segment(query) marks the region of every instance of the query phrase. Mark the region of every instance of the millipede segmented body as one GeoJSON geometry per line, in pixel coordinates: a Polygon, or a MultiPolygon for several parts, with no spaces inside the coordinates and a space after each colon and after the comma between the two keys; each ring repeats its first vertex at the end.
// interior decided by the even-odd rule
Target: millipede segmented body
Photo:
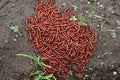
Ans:
{"type": "Polygon", "coordinates": [[[79,73],[79,72],[83,71],[87,71],[86,67],[84,66],[88,63],[88,59],[92,56],[92,51],[95,49],[97,40],[98,40],[92,29],[88,26],[86,26],[78,24],[78,21],[72,21],[69,19],[73,16],[77,17],[77,14],[72,10],[68,8],[63,11],[65,12],[61,13],[60,10],[54,5],[55,0],[49,0],[48,2],[44,2],[44,0],[40,0],[40,2],[34,6],[36,13],[35,17],[32,18],[32,17],[27,18],[26,23],[26,31],[28,32],[29,36],[29,40],[28,42],[33,44],[33,50],[34,48],[35,52],[40,53],[42,62],[52,67],[53,68],[47,68],[47,67],[44,69],[40,67],[40,70],[44,72],[45,72],[46,76],[48,74],[54,73],[53,74],[59,77],[65,77],[67,74],[68,76],[70,75],[70,71],[74,71],[76,74],[76,76],[80,76],[79,73]]]}

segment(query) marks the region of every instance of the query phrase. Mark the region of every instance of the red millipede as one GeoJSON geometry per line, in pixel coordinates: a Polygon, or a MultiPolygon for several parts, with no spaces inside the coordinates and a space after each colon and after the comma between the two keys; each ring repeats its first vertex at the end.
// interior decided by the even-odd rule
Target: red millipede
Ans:
{"type": "Polygon", "coordinates": [[[33,44],[33,48],[35,52],[40,53],[41,59],[42,62],[52,67],[50,68],[48,67],[44,68],[40,67],[40,70],[46,73],[45,74],[45,75],[49,74],[53,74],[56,76],[61,77],[70,76],[70,71],[74,71],[76,76],[78,77],[82,77],[81,76],[78,72],[87,71],[86,67],[85,66],[88,62],[88,60],[92,55],[93,50],[96,48],[96,44],[98,40],[97,37],[91,28],[92,27],[81,25],[83,24],[78,24],[78,21],[72,21],[69,19],[73,16],[75,16],[77,19],[77,14],[72,10],[69,8],[65,9],[62,14],[59,9],[54,5],[55,0],[48,0],[48,2],[43,1],[45,0],[40,0],[40,2],[34,6],[36,13],[35,17],[31,17],[27,18],[26,22],[26,26],[25,28],[29,35],[29,38],[28,43],[32,43],[33,44]]]}

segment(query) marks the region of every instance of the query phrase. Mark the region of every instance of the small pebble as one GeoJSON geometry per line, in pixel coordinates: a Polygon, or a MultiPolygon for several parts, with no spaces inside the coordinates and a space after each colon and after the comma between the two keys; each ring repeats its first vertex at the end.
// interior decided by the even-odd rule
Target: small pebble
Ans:
{"type": "Polygon", "coordinates": [[[18,38],[19,37],[18,34],[14,35],[18,38]]]}
{"type": "Polygon", "coordinates": [[[67,4],[64,3],[61,5],[65,6],[67,4]]]}
{"type": "Polygon", "coordinates": [[[70,75],[73,75],[73,71],[70,70],[70,75]]]}
{"type": "Polygon", "coordinates": [[[106,14],[107,17],[110,17],[110,14],[106,14]]]}
{"type": "Polygon", "coordinates": [[[102,55],[106,55],[110,53],[111,52],[106,52],[102,55]]]}
{"type": "Polygon", "coordinates": [[[107,43],[103,43],[104,47],[105,46],[109,45],[107,43]]]}
{"type": "Polygon", "coordinates": [[[102,65],[104,65],[104,62],[99,63],[102,65]]]}
{"type": "Polygon", "coordinates": [[[88,4],[90,4],[89,0],[87,3],[88,4]]]}
{"type": "Polygon", "coordinates": [[[97,25],[98,28],[100,25],[97,25]]]}
{"type": "Polygon", "coordinates": [[[104,6],[103,5],[99,5],[99,7],[104,8],[104,6]]]}
{"type": "Polygon", "coordinates": [[[94,68],[90,68],[88,69],[92,71],[93,69],[94,68]]]}
{"type": "Polygon", "coordinates": [[[87,78],[85,77],[83,77],[84,80],[87,78]]]}
{"type": "MultiPolygon", "coordinates": [[[[98,20],[94,20],[94,22],[98,22],[98,20]]],[[[93,18],[96,19],[96,17],[93,18]]]]}
{"type": "Polygon", "coordinates": [[[88,10],[84,10],[84,11],[87,15],[89,12],[88,10]]]}
{"type": "Polygon", "coordinates": [[[93,78],[92,76],[92,80],[95,80],[94,76],[93,78]]]}
{"type": "Polygon", "coordinates": [[[29,69],[30,69],[34,66],[30,66],[28,67],[26,68],[29,69]]]}
{"type": "Polygon", "coordinates": [[[18,39],[13,39],[14,42],[18,41],[16,40],[18,39]]]}
{"type": "Polygon", "coordinates": [[[114,39],[116,36],[117,36],[115,32],[112,32],[111,35],[114,39]]]}
{"type": "Polygon", "coordinates": [[[114,68],[114,65],[111,65],[111,68],[114,68]]]}
{"type": "Polygon", "coordinates": [[[120,26],[117,26],[118,29],[120,29],[120,26]]]}
{"type": "Polygon", "coordinates": [[[88,77],[88,75],[85,75],[85,77],[88,77]]]}
{"type": "Polygon", "coordinates": [[[120,23],[117,19],[116,22],[119,26],[120,24],[120,23]]]}
{"type": "Polygon", "coordinates": [[[100,55],[96,56],[99,58],[100,58],[100,55]]]}
{"type": "Polygon", "coordinates": [[[114,70],[113,75],[117,75],[117,72],[115,71],[114,70]]]}
{"type": "Polygon", "coordinates": [[[6,37],[9,38],[8,34],[6,37]]]}
{"type": "Polygon", "coordinates": [[[114,11],[111,11],[112,14],[114,14],[114,11]]]}
{"type": "Polygon", "coordinates": [[[110,52],[108,53],[111,55],[114,53],[110,52]]]}
{"type": "Polygon", "coordinates": [[[13,8],[15,5],[16,4],[12,4],[13,8]]]}
{"type": "Polygon", "coordinates": [[[104,19],[100,18],[99,21],[102,21],[104,19]]]}
{"type": "Polygon", "coordinates": [[[8,43],[8,40],[5,40],[6,43],[8,43]]]}
{"type": "Polygon", "coordinates": [[[100,5],[100,2],[98,2],[97,5],[100,5]]]}

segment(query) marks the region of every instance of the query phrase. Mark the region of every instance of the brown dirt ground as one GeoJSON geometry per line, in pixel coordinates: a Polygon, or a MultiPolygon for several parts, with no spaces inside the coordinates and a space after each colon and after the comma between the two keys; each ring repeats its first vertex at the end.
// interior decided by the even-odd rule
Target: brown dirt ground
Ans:
{"type": "MultiPolygon", "coordinates": [[[[74,5],[78,6],[77,13],[78,15],[82,14],[82,15],[85,19],[87,23],[88,24],[93,27],[94,31],[98,34],[99,38],[98,46],[96,50],[93,53],[93,55],[88,64],[87,67],[90,71],[81,73],[84,77],[80,80],[120,80],[120,23],[116,23],[116,21],[120,21],[120,0],[99,0],[95,3],[94,4],[94,0],[56,0],[56,4],[60,9],[61,11],[68,7],[72,7],[72,5],[74,5]],[[90,13],[93,9],[96,13],[96,14],[101,16],[105,18],[92,18],[88,17],[90,13]],[[103,32],[100,31],[100,27],[102,24],[105,29],[109,30],[109,31],[103,32]],[[113,31],[110,30],[115,30],[113,31]]],[[[28,78],[30,77],[28,76],[24,76],[22,72],[23,69],[26,69],[27,73],[28,73],[32,72],[30,71],[36,68],[36,66],[35,65],[31,65],[29,59],[28,59],[21,57],[16,56],[16,54],[21,53],[32,54],[30,55],[35,54],[32,49],[30,45],[27,44],[28,35],[25,31],[23,34],[24,35],[16,34],[9,29],[9,27],[13,25],[17,25],[21,28],[25,28],[25,19],[29,16],[33,16],[35,12],[34,13],[33,6],[39,1],[37,0],[0,0],[0,80],[33,80],[28,78]]],[[[56,79],[59,80],[79,80],[73,76],[68,78],[62,79],[56,79]]]]}

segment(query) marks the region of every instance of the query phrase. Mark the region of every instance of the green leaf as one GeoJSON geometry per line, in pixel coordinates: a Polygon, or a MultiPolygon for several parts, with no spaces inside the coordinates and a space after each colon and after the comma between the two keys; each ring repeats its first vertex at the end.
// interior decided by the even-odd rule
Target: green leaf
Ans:
{"type": "Polygon", "coordinates": [[[98,0],[94,0],[94,3],[98,2],[96,1],[98,0]]]}
{"type": "Polygon", "coordinates": [[[33,73],[32,72],[31,76],[34,75],[44,75],[39,71],[37,71],[33,73]]]}
{"type": "Polygon", "coordinates": [[[40,75],[36,77],[35,80],[41,80],[42,75],[40,75]]]}
{"type": "Polygon", "coordinates": [[[54,77],[54,75],[52,74],[50,74],[46,76],[39,75],[34,79],[36,80],[46,80],[54,77]]]}
{"type": "Polygon", "coordinates": [[[95,17],[95,15],[96,15],[94,11],[92,11],[90,17],[95,17]]]}
{"type": "Polygon", "coordinates": [[[73,16],[69,19],[72,21],[76,21],[78,19],[74,16],[73,16]]]}
{"type": "Polygon", "coordinates": [[[48,79],[53,78],[53,74],[50,74],[46,76],[42,76],[41,79],[48,79]]]}
{"type": "Polygon", "coordinates": [[[13,32],[18,33],[19,31],[18,26],[14,25],[16,26],[11,26],[9,27],[13,32]]]}
{"type": "Polygon", "coordinates": [[[75,5],[73,5],[74,10],[77,11],[78,7],[75,5]]]}
{"type": "Polygon", "coordinates": [[[51,67],[47,65],[40,61],[40,59],[36,57],[25,54],[18,54],[16,55],[21,56],[29,58],[36,62],[37,62],[37,64],[43,67],[45,66],[46,67],[52,68],[51,67]]]}

